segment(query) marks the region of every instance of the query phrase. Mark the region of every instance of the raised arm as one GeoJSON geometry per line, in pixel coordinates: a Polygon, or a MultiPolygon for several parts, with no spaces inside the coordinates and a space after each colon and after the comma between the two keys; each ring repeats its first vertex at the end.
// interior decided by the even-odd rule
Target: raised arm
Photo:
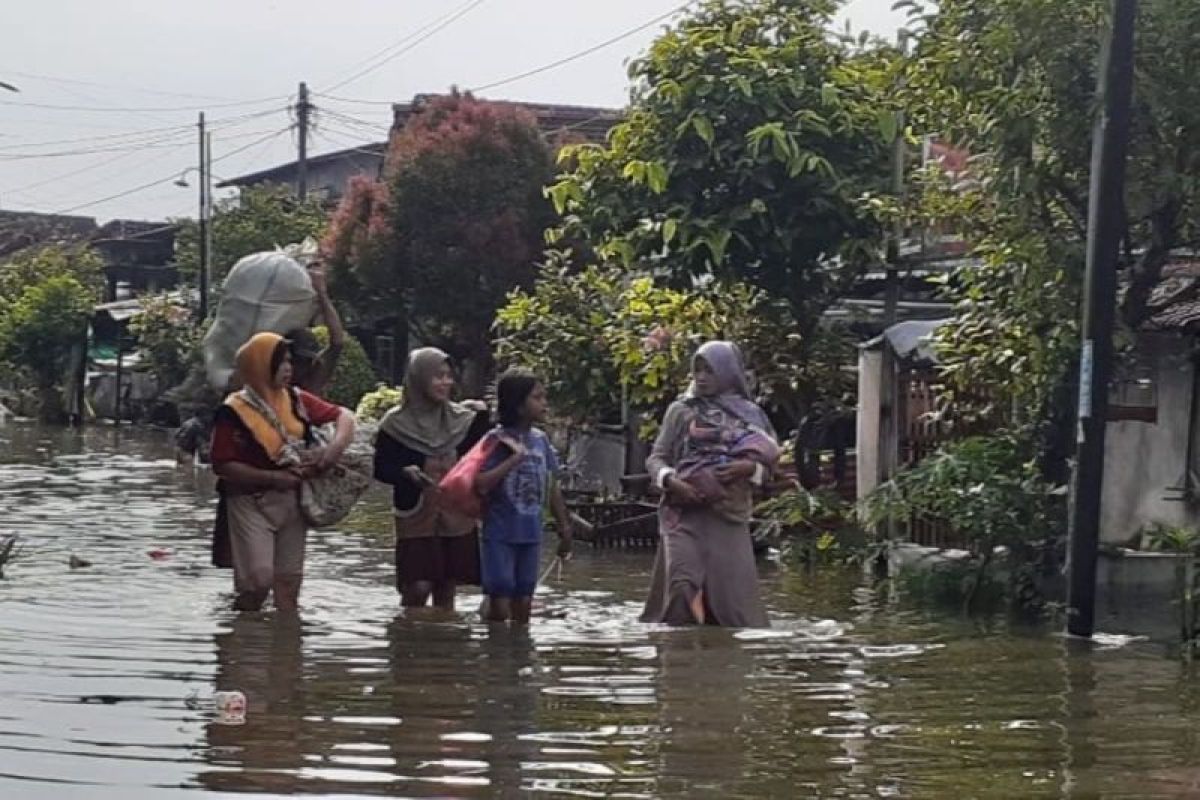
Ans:
{"type": "Polygon", "coordinates": [[[331,380],[345,345],[346,333],[337,311],[330,297],[323,265],[320,261],[312,263],[308,270],[316,296],[320,316],[328,332],[329,338],[328,344],[319,355],[314,369],[316,373],[310,382],[314,391],[321,393],[331,380]]]}

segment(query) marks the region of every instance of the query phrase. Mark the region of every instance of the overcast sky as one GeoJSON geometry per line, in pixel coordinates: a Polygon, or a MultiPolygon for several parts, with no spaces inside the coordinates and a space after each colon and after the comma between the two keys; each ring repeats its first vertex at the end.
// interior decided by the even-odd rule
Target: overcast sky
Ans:
{"type": "MultiPolygon", "coordinates": [[[[0,58],[0,80],[19,86],[19,95],[0,91],[0,208],[155,220],[195,213],[195,191],[173,185],[179,174],[197,161],[193,123],[202,108],[214,122],[214,174],[228,178],[295,158],[287,108],[299,80],[338,99],[314,96],[319,117],[310,152],[316,154],[386,137],[390,101],[406,101],[416,94],[487,85],[567,57],[635,28],[680,5],[682,0],[385,0],[210,0],[198,3],[145,0],[4,0],[0,26],[5,32],[0,58]],[[418,43],[411,37],[437,21],[445,26],[418,43]]],[[[481,93],[488,98],[618,107],[626,101],[625,61],[643,51],[661,23],[565,66],[481,93]]],[[[892,37],[900,21],[889,0],[850,0],[843,16],[853,27],[892,37]]]]}

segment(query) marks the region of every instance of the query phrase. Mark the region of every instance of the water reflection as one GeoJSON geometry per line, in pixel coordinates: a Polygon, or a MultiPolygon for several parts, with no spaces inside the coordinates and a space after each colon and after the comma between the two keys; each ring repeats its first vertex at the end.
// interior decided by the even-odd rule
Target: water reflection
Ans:
{"type": "Polygon", "coordinates": [[[398,615],[391,574],[386,498],[368,503],[340,529],[312,536],[302,616],[234,615],[227,611],[228,576],[209,567],[207,532],[213,505],[204,477],[173,462],[165,435],[95,429],[82,433],[0,426],[0,529],[23,536],[27,552],[0,585],[0,798],[170,798],[207,792],[445,797],[992,797],[1001,798],[1180,797],[1200,795],[1197,674],[1153,643],[1111,639],[1082,649],[1049,631],[1012,628],[999,619],[977,624],[907,608],[889,589],[875,590],[852,574],[768,572],[764,582],[775,628],[771,631],[659,630],[635,622],[650,563],[646,554],[585,551],[538,597],[542,613],[528,632],[489,628],[472,613],[398,615]],[[249,709],[243,725],[219,725],[212,695],[231,688],[246,693],[249,709]],[[91,569],[69,570],[71,552],[94,562],[91,569]]]}

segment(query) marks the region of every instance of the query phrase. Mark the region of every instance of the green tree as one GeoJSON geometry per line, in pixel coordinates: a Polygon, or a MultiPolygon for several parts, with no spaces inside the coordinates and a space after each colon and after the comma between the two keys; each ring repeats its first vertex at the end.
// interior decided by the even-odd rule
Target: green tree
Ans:
{"type": "MultiPolygon", "coordinates": [[[[845,347],[806,342],[789,329],[790,312],[787,305],[746,284],[722,284],[683,291],[613,267],[589,267],[577,273],[554,261],[544,267],[533,290],[515,292],[497,316],[497,351],[500,364],[528,366],[547,381],[556,411],[578,423],[619,422],[623,396],[633,411],[657,418],[687,385],[693,352],[705,339],[729,338],[739,342],[757,379],[759,396],[790,424],[815,402],[817,393],[839,398],[850,390],[847,374],[841,367],[850,355],[845,347]]],[[[841,345],[845,340],[835,332],[821,331],[817,334],[841,345]]]]}
{"type": "Polygon", "coordinates": [[[53,245],[28,249],[14,254],[0,264],[0,308],[7,302],[15,302],[29,288],[47,279],[55,277],[71,277],[85,287],[94,301],[98,301],[103,295],[105,285],[104,260],[91,248],[53,245]]]}
{"type": "Polygon", "coordinates": [[[57,387],[69,362],[72,348],[80,346],[94,303],[93,293],[76,278],[68,275],[56,275],[28,286],[0,312],[0,359],[17,368],[25,370],[34,377],[41,401],[41,416],[48,421],[57,421],[62,415],[62,406],[57,387]]]}
{"type": "MultiPolygon", "coordinates": [[[[376,388],[379,382],[375,372],[363,347],[355,337],[347,336],[335,370],[324,393],[324,397],[331,402],[352,410],[356,408],[364,396],[376,388]]],[[[327,327],[321,326],[313,330],[322,348],[328,345],[329,336],[327,327]]]]}
{"type": "MultiPolygon", "coordinates": [[[[210,255],[213,281],[219,281],[239,259],[257,252],[266,251],[302,241],[307,238],[321,239],[328,220],[327,209],[319,199],[298,200],[289,188],[271,185],[243,188],[237,196],[220,201],[214,210],[211,226],[212,251],[210,255]]],[[[180,273],[189,278],[197,276],[199,267],[199,227],[195,220],[178,220],[176,255],[180,273]]]]}
{"type": "MultiPolygon", "coordinates": [[[[972,152],[969,179],[950,187],[945,180],[928,179],[914,215],[964,237],[973,245],[983,265],[961,271],[949,284],[950,294],[961,311],[940,337],[946,380],[955,394],[957,412],[979,413],[992,422],[1031,424],[1061,475],[1073,427],[1070,413],[1086,229],[1092,124],[1096,107],[1097,64],[1107,22],[1107,5],[1089,0],[939,0],[938,4],[907,1],[918,38],[898,99],[910,110],[915,129],[938,134],[972,152]]],[[[1200,7],[1185,0],[1145,0],[1139,18],[1134,114],[1127,183],[1123,265],[1128,288],[1123,297],[1122,320],[1134,328],[1147,318],[1149,291],[1157,284],[1173,249],[1197,245],[1200,160],[1200,87],[1193,78],[1200,67],[1200,7]]]]}
{"type": "Polygon", "coordinates": [[[889,75],[883,49],[858,50],[829,32],[836,0],[744,0],[734,3],[708,0],[655,41],[646,55],[631,65],[632,101],[626,120],[612,131],[606,147],[584,145],[566,149],[574,168],[548,190],[564,221],[557,233],[565,242],[580,241],[606,261],[666,274],[678,286],[698,275],[746,282],[788,301],[802,336],[817,328],[822,311],[878,256],[880,203],[871,196],[886,186],[888,142],[896,128],[896,117],[881,100],[889,75]]]}
{"type": "Polygon", "coordinates": [[[186,379],[190,370],[201,361],[198,349],[202,332],[193,323],[190,310],[177,305],[164,296],[142,298],[143,313],[130,322],[130,329],[137,337],[138,345],[156,378],[159,390],[164,391],[175,387],[186,379]]]}
{"type": "Polygon", "coordinates": [[[554,172],[551,153],[530,113],[456,93],[432,101],[392,141],[387,160],[386,193],[377,184],[357,183],[345,199],[324,246],[330,254],[337,293],[351,299],[357,311],[371,317],[400,317],[427,341],[487,372],[491,367],[490,332],[496,311],[513,288],[531,285],[544,243],[543,232],[552,219],[552,210],[542,191],[554,172]]]}

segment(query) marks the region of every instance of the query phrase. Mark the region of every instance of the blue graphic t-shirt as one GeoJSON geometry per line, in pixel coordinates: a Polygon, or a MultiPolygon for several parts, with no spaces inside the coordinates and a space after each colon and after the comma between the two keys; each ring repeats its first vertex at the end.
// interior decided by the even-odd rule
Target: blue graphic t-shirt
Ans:
{"type": "MultiPolygon", "coordinates": [[[[543,509],[546,501],[550,477],[558,472],[558,459],[548,437],[541,431],[535,428],[523,433],[513,429],[499,429],[507,436],[522,443],[527,451],[522,460],[488,496],[483,527],[484,536],[498,542],[513,544],[528,544],[541,542],[543,509]]],[[[510,456],[509,449],[500,444],[484,464],[483,471],[490,471],[510,456]]]]}

